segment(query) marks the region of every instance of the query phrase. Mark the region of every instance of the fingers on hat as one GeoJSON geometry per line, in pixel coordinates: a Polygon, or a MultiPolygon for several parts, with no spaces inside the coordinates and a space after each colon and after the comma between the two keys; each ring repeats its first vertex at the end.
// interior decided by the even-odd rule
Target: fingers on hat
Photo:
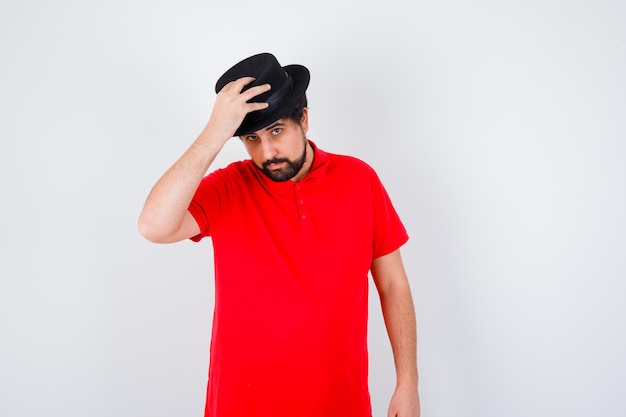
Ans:
{"type": "Polygon", "coordinates": [[[269,105],[268,103],[264,102],[251,102],[247,103],[249,113],[250,112],[260,110],[262,110],[268,107],[269,105]]]}
{"type": "Polygon", "coordinates": [[[227,91],[234,88],[238,89],[238,91],[241,91],[245,86],[250,84],[257,80],[253,77],[247,76],[229,82],[224,85],[220,91],[227,91]]]}
{"type": "Polygon", "coordinates": [[[241,94],[247,99],[245,100],[249,100],[253,98],[270,90],[271,88],[270,84],[262,84],[262,85],[251,87],[243,92],[241,94]]]}

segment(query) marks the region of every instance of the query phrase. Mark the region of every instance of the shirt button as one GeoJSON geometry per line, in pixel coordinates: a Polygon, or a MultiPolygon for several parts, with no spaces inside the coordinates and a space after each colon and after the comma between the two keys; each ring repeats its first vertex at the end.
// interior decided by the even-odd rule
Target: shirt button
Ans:
{"type": "Polygon", "coordinates": [[[300,190],[301,186],[300,188],[300,185],[296,185],[295,188],[296,190],[300,190]]]}
{"type": "Polygon", "coordinates": [[[301,204],[304,204],[304,200],[299,200],[300,205],[301,204]]]}
{"type": "Polygon", "coordinates": [[[306,220],[306,215],[302,215],[301,218],[302,220],[306,220]]]}

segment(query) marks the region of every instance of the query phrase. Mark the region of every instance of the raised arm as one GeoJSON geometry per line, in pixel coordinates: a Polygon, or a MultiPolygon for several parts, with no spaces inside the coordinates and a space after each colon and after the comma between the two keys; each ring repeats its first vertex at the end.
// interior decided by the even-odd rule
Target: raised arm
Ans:
{"type": "Polygon", "coordinates": [[[199,233],[199,227],[187,209],[202,179],[218,154],[240,125],[247,113],[266,108],[268,103],[247,103],[250,99],[269,90],[269,84],[252,87],[241,93],[244,86],[254,81],[253,77],[245,77],[227,84],[218,94],[209,121],[199,136],[188,149],[165,173],[156,183],[149,194],[139,218],[138,227],[141,234],[148,240],[158,243],[168,243],[183,240],[199,233]]]}
{"type": "Polygon", "coordinates": [[[418,391],[417,354],[417,337],[415,313],[408,279],[401,258],[400,250],[396,250],[390,254],[374,259],[371,268],[372,275],[379,294],[384,318],[394,356],[397,380],[395,392],[391,400],[388,412],[388,417],[420,417],[420,407],[418,391]]]}

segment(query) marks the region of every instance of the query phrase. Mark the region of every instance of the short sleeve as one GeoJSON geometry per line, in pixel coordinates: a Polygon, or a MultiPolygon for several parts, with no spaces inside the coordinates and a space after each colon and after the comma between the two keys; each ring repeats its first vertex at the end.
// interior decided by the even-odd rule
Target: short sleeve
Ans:
{"type": "Polygon", "coordinates": [[[188,208],[188,210],[198,224],[200,230],[199,234],[190,238],[193,242],[198,242],[211,234],[211,221],[215,216],[221,203],[220,196],[224,195],[220,190],[223,186],[223,170],[217,170],[203,178],[188,208]]]}
{"type": "Polygon", "coordinates": [[[373,257],[376,258],[386,255],[398,249],[408,241],[409,237],[405,228],[398,215],[386,190],[377,175],[373,173],[371,180],[372,195],[373,201],[373,257]]]}

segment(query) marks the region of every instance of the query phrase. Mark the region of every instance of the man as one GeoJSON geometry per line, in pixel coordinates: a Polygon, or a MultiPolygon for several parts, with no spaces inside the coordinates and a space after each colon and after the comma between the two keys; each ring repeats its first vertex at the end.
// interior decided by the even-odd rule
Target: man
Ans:
{"type": "Polygon", "coordinates": [[[354,158],[326,153],[305,137],[310,123],[305,92],[309,83],[309,71],[302,65],[281,66],[273,55],[265,53],[247,58],[230,69],[216,83],[216,101],[207,126],[183,156],[158,180],[148,197],[138,223],[141,235],[156,243],[174,242],[189,238],[195,241],[211,235],[215,261],[215,304],[205,417],[368,417],[372,415],[367,380],[367,316],[368,272],[373,273],[394,355],[397,383],[389,408],[389,416],[419,417],[419,402],[417,384],[415,315],[410,290],[399,249],[409,239],[380,181],[369,166],[354,158]],[[239,136],[251,158],[204,175],[226,142],[234,136],[239,136]]]}

